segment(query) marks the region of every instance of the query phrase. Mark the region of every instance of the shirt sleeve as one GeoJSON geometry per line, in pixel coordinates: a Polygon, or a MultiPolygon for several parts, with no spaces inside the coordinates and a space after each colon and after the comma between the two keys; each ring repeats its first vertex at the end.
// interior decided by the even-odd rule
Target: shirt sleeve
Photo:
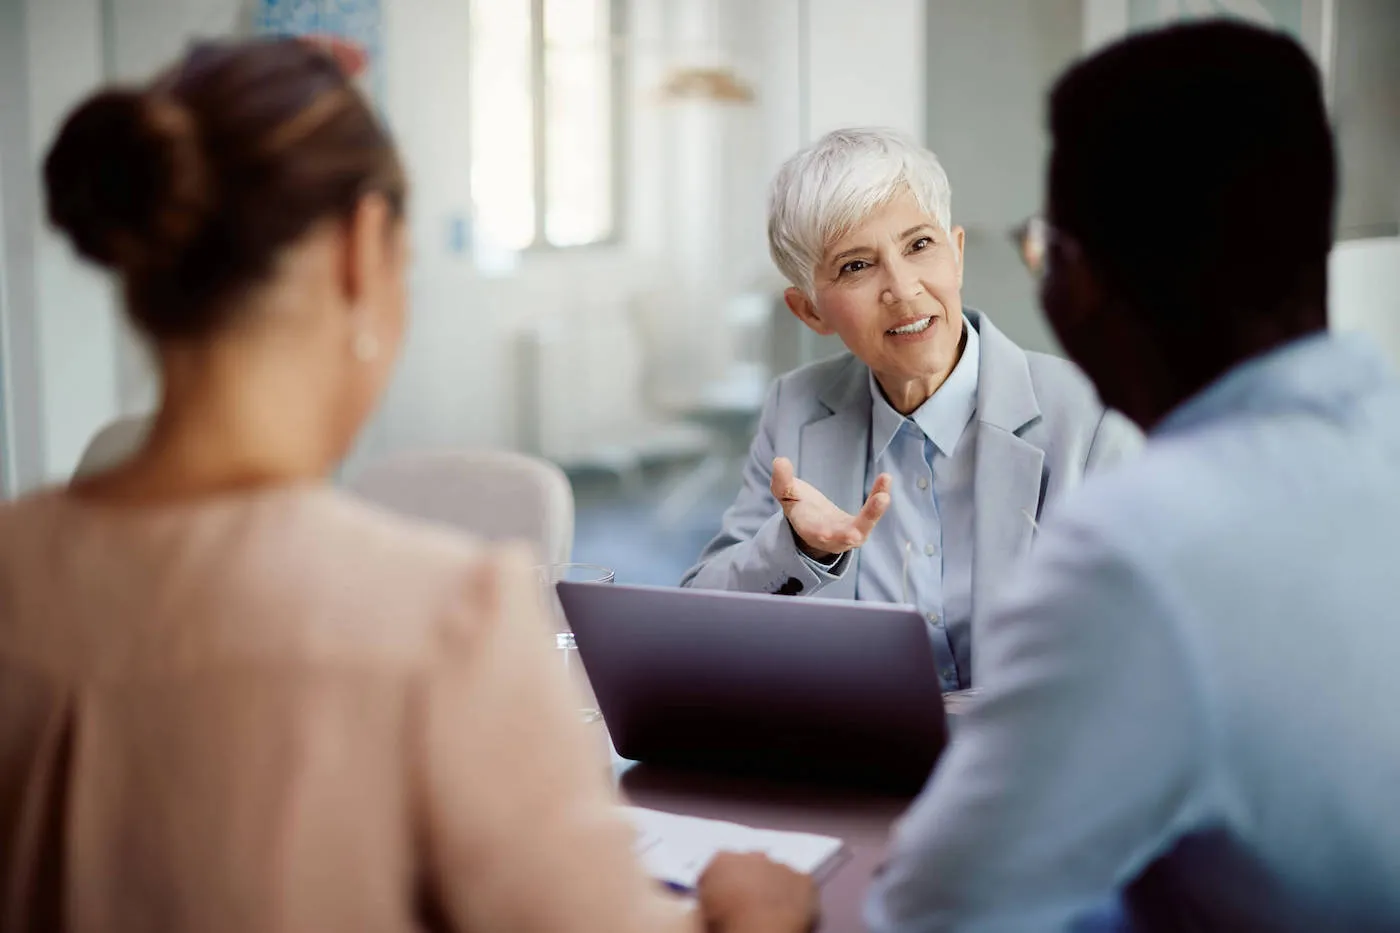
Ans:
{"type": "Polygon", "coordinates": [[[608,754],[601,735],[588,729],[576,718],[578,703],[560,665],[553,664],[534,577],[524,555],[486,560],[466,586],[455,619],[449,619],[441,659],[422,686],[416,707],[417,812],[428,900],[453,930],[505,930],[511,933],[682,933],[698,933],[698,919],[645,875],[633,852],[634,831],[616,805],[608,754]]]}
{"type": "Polygon", "coordinates": [[[873,887],[866,909],[867,926],[876,933],[933,933],[937,931],[1042,931],[1063,929],[1134,877],[1207,810],[1201,773],[1209,740],[1202,693],[1181,624],[1182,610],[1147,572],[1090,525],[1066,518],[1049,524],[1012,588],[978,631],[976,648],[985,657],[979,697],[963,718],[931,781],[895,831],[890,862],[873,887]]]}

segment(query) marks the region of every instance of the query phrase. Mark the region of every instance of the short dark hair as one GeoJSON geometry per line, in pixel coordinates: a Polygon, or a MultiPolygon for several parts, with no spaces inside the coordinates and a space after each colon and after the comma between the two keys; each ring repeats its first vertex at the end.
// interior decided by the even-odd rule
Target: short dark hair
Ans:
{"type": "Polygon", "coordinates": [[[1071,68],[1056,84],[1050,98],[1049,121],[1053,147],[1049,177],[1049,205],[1053,224],[1075,237],[1113,287],[1166,333],[1199,334],[1203,327],[1230,327],[1241,314],[1259,321],[1302,312],[1325,313],[1327,258],[1333,238],[1336,173],[1333,143],[1318,72],[1304,49],[1283,34],[1222,20],[1171,27],[1126,38],[1071,68]]]}
{"type": "Polygon", "coordinates": [[[80,254],[122,274],[131,320],[156,341],[208,336],[225,324],[239,297],[272,273],[278,254],[322,219],[350,216],[363,194],[384,194],[397,214],[403,211],[406,184],[398,154],[372,110],[328,52],[293,38],[197,44],[180,63],[145,87],[104,89],[85,101],[67,118],[43,165],[50,222],[65,231],[80,254]]]}

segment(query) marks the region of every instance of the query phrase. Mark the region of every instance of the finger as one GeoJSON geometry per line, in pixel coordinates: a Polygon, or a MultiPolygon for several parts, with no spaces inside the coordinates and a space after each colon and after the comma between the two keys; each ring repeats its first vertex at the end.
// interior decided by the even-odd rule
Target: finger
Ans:
{"type": "Polygon", "coordinates": [[[876,479],[871,490],[871,495],[882,492],[889,493],[892,483],[892,478],[890,474],[886,473],[881,473],[876,479]]]}
{"type": "Polygon", "coordinates": [[[785,457],[777,457],[772,464],[772,476],[770,484],[770,490],[773,496],[781,502],[792,501],[794,497],[792,488],[795,480],[794,468],[791,460],[785,457]]]}
{"type": "Polygon", "coordinates": [[[851,524],[852,531],[860,537],[858,544],[863,542],[889,507],[891,497],[888,492],[878,492],[871,495],[863,506],[860,512],[853,520],[851,524]]]}

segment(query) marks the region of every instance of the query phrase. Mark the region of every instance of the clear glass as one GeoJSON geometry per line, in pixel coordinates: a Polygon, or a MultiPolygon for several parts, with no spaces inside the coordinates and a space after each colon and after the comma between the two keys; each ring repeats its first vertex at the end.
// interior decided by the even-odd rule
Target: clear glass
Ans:
{"type": "Polygon", "coordinates": [[[542,598],[547,608],[554,631],[554,642],[568,677],[580,691],[586,702],[579,709],[580,718],[587,723],[601,721],[601,715],[579,658],[574,635],[569,629],[567,619],[557,597],[556,585],[561,581],[595,584],[613,584],[615,577],[614,570],[601,565],[582,563],[554,563],[538,567],[542,598]]]}
{"type": "Polygon", "coordinates": [[[614,187],[613,166],[614,130],[613,51],[611,41],[610,0],[544,0],[545,143],[545,237],[550,244],[563,247],[594,243],[610,238],[614,229],[614,187]]]}
{"type": "Polygon", "coordinates": [[[531,246],[535,239],[535,211],[534,172],[535,153],[532,58],[532,0],[473,0],[470,9],[470,98],[468,104],[470,124],[470,175],[475,224],[473,235],[493,250],[519,251],[531,246]]]}

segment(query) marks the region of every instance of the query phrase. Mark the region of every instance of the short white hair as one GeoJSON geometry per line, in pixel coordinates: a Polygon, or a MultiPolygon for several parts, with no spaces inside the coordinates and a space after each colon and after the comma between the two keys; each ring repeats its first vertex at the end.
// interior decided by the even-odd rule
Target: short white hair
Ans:
{"type": "Polygon", "coordinates": [[[813,297],[815,270],[830,245],[907,189],[919,205],[946,232],[951,231],[951,190],[947,175],[935,154],[901,132],[882,128],[848,128],[832,131],[788,159],[779,170],[770,190],[768,224],[770,252],[777,267],[794,286],[813,297]]]}

